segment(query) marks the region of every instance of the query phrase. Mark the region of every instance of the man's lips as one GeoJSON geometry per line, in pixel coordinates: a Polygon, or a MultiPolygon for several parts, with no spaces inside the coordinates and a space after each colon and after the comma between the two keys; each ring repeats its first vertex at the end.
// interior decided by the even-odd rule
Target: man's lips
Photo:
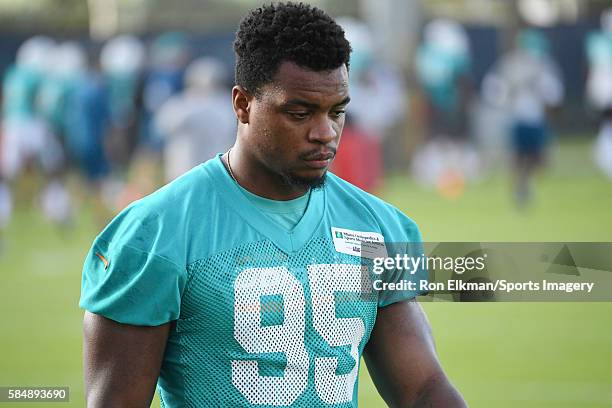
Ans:
{"type": "Polygon", "coordinates": [[[307,156],[303,158],[307,165],[308,166],[314,168],[318,168],[318,169],[327,167],[330,163],[333,158],[334,158],[335,154],[331,152],[326,152],[324,153],[319,153],[307,156]]]}

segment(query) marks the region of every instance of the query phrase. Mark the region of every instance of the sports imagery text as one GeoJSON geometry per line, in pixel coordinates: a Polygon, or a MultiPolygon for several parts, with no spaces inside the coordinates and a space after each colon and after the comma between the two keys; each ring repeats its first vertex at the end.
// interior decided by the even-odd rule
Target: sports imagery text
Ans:
{"type": "Polygon", "coordinates": [[[506,293],[528,291],[546,291],[570,293],[577,292],[584,292],[591,293],[595,285],[593,282],[554,282],[545,280],[539,281],[513,282],[503,279],[485,282],[473,282],[457,279],[453,279],[443,282],[432,282],[422,279],[417,281],[409,280],[402,280],[395,282],[385,282],[381,280],[374,280],[372,283],[374,290],[383,291],[436,291],[451,292],[474,291],[504,292],[506,293]]]}

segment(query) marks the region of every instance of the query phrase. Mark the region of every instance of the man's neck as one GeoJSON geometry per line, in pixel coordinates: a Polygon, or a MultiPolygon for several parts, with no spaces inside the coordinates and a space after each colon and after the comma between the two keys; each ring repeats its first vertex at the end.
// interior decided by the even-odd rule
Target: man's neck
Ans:
{"type": "Polygon", "coordinates": [[[273,200],[284,201],[295,199],[302,196],[308,192],[308,188],[293,187],[288,185],[280,176],[272,173],[267,169],[262,166],[258,166],[254,160],[249,160],[248,156],[244,155],[238,144],[237,144],[222,156],[222,160],[231,177],[242,187],[248,191],[258,196],[273,200]]]}

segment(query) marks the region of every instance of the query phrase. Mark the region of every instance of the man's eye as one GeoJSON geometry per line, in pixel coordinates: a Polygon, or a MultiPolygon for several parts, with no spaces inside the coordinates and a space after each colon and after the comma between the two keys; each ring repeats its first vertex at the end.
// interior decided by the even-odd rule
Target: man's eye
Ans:
{"type": "Polygon", "coordinates": [[[309,113],[307,112],[288,112],[289,115],[295,119],[306,119],[309,115],[309,113]]]}
{"type": "Polygon", "coordinates": [[[344,109],[339,111],[334,111],[332,112],[332,116],[333,116],[337,118],[338,118],[344,115],[345,113],[344,109]]]}

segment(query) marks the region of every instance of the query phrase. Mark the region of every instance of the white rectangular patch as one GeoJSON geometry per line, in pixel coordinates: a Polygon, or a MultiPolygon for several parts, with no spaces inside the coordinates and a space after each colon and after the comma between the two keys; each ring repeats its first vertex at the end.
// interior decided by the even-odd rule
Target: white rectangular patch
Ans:
{"type": "Polygon", "coordinates": [[[384,238],[381,234],[374,232],[365,232],[332,227],[331,230],[333,240],[336,251],[345,254],[368,258],[372,259],[382,257],[387,257],[387,252],[384,242],[384,238]]]}

